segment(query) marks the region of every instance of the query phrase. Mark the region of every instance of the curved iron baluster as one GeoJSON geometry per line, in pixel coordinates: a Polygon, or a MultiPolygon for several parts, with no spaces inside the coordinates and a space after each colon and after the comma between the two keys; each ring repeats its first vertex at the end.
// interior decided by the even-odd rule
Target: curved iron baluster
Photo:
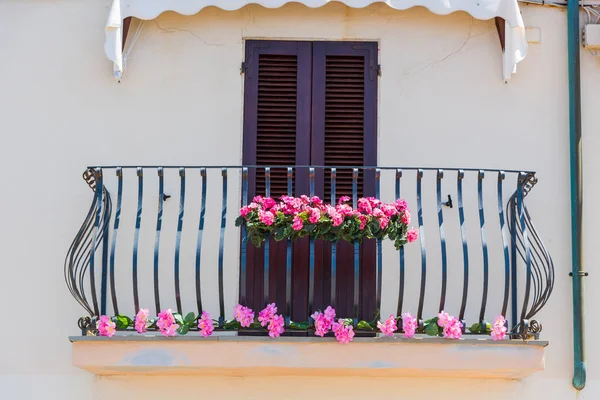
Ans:
{"type": "Polygon", "coordinates": [[[426,247],[424,233],[423,211],[422,206],[422,186],[423,170],[419,169],[417,172],[417,213],[419,229],[419,234],[421,254],[421,278],[419,300],[418,306],[417,319],[419,322],[419,326],[423,325],[423,310],[425,297],[426,281],[426,247]]]}
{"type": "Polygon", "coordinates": [[[442,270],[442,284],[439,310],[440,312],[444,310],[445,304],[447,281],[447,257],[445,233],[443,226],[443,210],[441,196],[442,198],[441,189],[441,183],[444,176],[444,171],[440,168],[437,173],[436,186],[437,208],[438,218],[438,222],[440,238],[442,270]]]}
{"type": "MultiPolygon", "coordinates": [[[[525,339],[537,336],[542,329],[541,324],[532,319],[547,302],[553,290],[555,274],[553,260],[544,245],[533,223],[525,202],[525,198],[530,192],[537,182],[537,179],[533,173],[520,173],[518,180],[518,187],[509,200],[506,207],[506,213],[510,215],[509,229],[513,234],[513,251],[519,255],[526,265],[527,282],[533,287],[528,291],[526,285],[521,314],[521,320],[514,324],[511,332],[512,336],[525,339]],[[534,294],[533,299],[529,301],[528,294],[532,289],[534,294]]],[[[516,267],[512,266],[514,272],[516,267]]]]}
{"type": "MultiPolygon", "coordinates": [[[[83,178],[94,193],[94,197],[84,221],[69,248],[64,263],[64,270],[65,282],[69,291],[75,299],[85,310],[90,315],[80,319],[78,324],[84,334],[95,330],[95,323],[99,310],[88,302],[85,292],[85,277],[90,265],[92,255],[106,238],[105,233],[105,225],[110,221],[112,210],[111,196],[98,175],[97,171],[88,169],[83,173],[83,178]],[[102,204],[97,204],[100,197],[102,204]],[[102,190],[98,191],[99,186],[102,190]]],[[[95,287],[91,287],[94,292],[95,287]]]]}
{"type": "Polygon", "coordinates": [[[159,287],[159,253],[162,225],[162,221],[164,202],[164,172],[162,167],[158,167],[157,171],[159,179],[159,186],[157,218],[154,252],[154,293],[156,314],[161,313],[159,287]]]}
{"type": "MultiPolygon", "coordinates": [[[[405,261],[404,254],[404,247],[401,247],[399,251],[399,290],[398,295],[397,316],[401,316],[402,312],[404,292],[405,261]]],[[[402,169],[397,169],[396,174],[395,195],[396,199],[400,199],[401,191],[401,180],[403,172],[402,169]]]]}
{"type": "Polygon", "coordinates": [[[228,173],[227,168],[223,167],[221,172],[222,176],[222,208],[220,232],[218,260],[218,281],[219,303],[219,328],[223,328],[225,320],[224,299],[224,278],[223,271],[224,255],[225,233],[227,210],[227,177],[228,173]]]}
{"type": "Polygon", "coordinates": [[[117,239],[120,222],[121,208],[122,204],[123,178],[122,170],[120,167],[116,169],[116,174],[118,182],[117,201],[113,231],[110,259],[110,281],[112,301],[114,313],[115,315],[119,315],[116,292],[115,277],[115,255],[117,239]]]}
{"type": "Polygon", "coordinates": [[[504,294],[501,315],[506,316],[508,305],[510,282],[510,258],[506,234],[506,230],[503,203],[503,184],[506,174],[501,170],[498,174],[497,193],[499,221],[502,239],[503,250],[505,265],[505,277],[504,294]]]}
{"type": "Polygon", "coordinates": [[[463,273],[463,289],[460,312],[459,313],[459,319],[463,324],[463,330],[466,325],[464,318],[467,303],[469,276],[469,266],[468,247],[466,234],[465,219],[463,204],[463,193],[462,184],[464,177],[464,170],[460,169],[457,174],[457,196],[459,216],[459,220],[462,243],[463,262],[464,266],[463,273]]]}
{"type": "Polygon", "coordinates": [[[137,268],[138,258],[139,237],[141,224],[143,199],[143,169],[139,167],[137,168],[138,184],[138,197],[135,227],[132,265],[133,292],[135,313],[139,312],[139,292],[137,268]]]}
{"type": "Polygon", "coordinates": [[[175,292],[177,309],[179,314],[183,314],[181,303],[180,284],[180,278],[179,274],[180,266],[180,255],[181,239],[183,223],[185,199],[185,168],[179,168],[180,184],[180,200],[178,218],[176,238],[174,262],[174,270],[175,292]]]}
{"type": "MultiPolygon", "coordinates": [[[[382,285],[382,264],[383,258],[382,251],[382,239],[378,238],[376,242],[377,250],[377,276],[376,299],[376,311],[377,315],[381,313],[381,307],[382,285]]],[[[378,167],[375,171],[376,187],[376,198],[379,199],[380,197],[380,185],[381,171],[378,167]]]]}
{"type": "Polygon", "coordinates": [[[480,228],[480,234],[482,246],[483,272],[483,284],[482,299],[479,317],[480,327],[486,328],[485,313],[487,302],[489,278],[489,268],[488,249],[485,232],[485,220],[483,196],[483,182],[485,175],[484,170],[480,170],[478,174],[478,204],[480,228]]]}
{"type": "MultiPolygon", "coordinates": [[[[206,210],[207,188],[206,168],[200,168],[201,182],[201,206],[197,239],[196,250],[196,257],[195,264],[196,272],[195,277],[196,295],[198,311],[198,314],[201,314],[203,310],[202,306],[201,285],[201,279],[200,275],[201,267],[201,257],[202,243],[206,210]]],[[[242,271],[245,275],[245,261],[242,265],[242,271]]],[[[242,253],[245,257],[245,239],[243,245],[244,252],[242,253]]],[[[245,227],[242,234],[243,239],[245,237],[245,227]]],[[[246,181],[246,196],[247,194],[247,179],[246,181]]],[[[246,179],[247,177],[247,169],[246,171],[246,179]]],[[[243,258],[244,262],[245,258],[243,258]]]]}

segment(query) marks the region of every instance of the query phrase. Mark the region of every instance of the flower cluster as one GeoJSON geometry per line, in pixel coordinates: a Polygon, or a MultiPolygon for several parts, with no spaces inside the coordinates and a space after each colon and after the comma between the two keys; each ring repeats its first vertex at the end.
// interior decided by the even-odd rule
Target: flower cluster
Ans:
{"type": "Polygon", "coordinates": [[[111,337],[116,333],[116,325],[110,318],[110,317],[104,315],[99,318],[99,319],[97,323],[97,328],[100,336],[104,336],[111,337]]]}
{"type": "Polygon", "coordinates": [[[407,243],[417,241],[419,230],[407,227],[411,221],[411,215],[406,203],[402,198],[392,203],[385,203],[372,197],[358,199],[356,210],[349,205],[350,198],[346,195],[340,198],[337,205],[325,204],[318,196],[310,197],[303,195],[299,197],[283,196],[277,201],[270,197],[255,196],[251,203],[240,209],[240,215],[235,222],[238,227],[245,223],[249,239],[258,248],[270,233],[276,240],[288,239],[292,240],[308,236],[312,238],[333,241],[343,239],[349,242],[360,241],[365,238],[389,239],[393,241],[397,250],[407,243]]]}
{"type": "Polygon", "coordinates": [[[402,314],[402,328],[404,332],[404,337],[408,338],[412,338],[415,334],[418,326],[418,323],[417,318],[411,315],[410,312],[407,312],[402,314]]]}
{"type": "Polygon", "coordinates": [[[147,309],[140,309],[137,314],[135,320],[134,327],[137,332],[141,334],[147,332],[149,314],[149,310],[147,309]]]}
{"type": "Polygon", "coordinates": [[[234,317],[236,321],[240,323],[241,327],[249,327],[254,321],[255,313],[249,308],[239,304],[234,307],[234,317]]]}
{"type": "Polygon", "coordinates": [[[332,330],[334,333],[337,341],[342,344],[348,343],[352,341],[355,334],[353,328],[353,326],[349,324],[347,320],[339,319],[337,323],[333,323],[332,330]]]}
{"type": "Polygon", "coordinates": [[[335,309],[328,305],[324,312],[317,311],[310,316],[315,322],[315,334],[322,337],[330,331],[334,322],[336,315],[335,309]]]}
{"type": "Polygon", "coordinates": [[[266,306],[263,310],[259,312],[258,320],[261,326],[263,327],[267,326],[269,336],[273,338],[278,337],[284,332],[284,319],[282,315],[277,315],[278,310],[274,302],[266,306]]]}
{"type": "Polygon", "coordinates": [[[504,317],[502,316],[497,316],[491,328],[491,336],[494,341],[502,340],[506,337],[507,329],[505,325],[506,322],[504,317]]]}
{"type": "Polygon", "coordinates": [[[179,325],[175,322],[175,318],[173,314],[171,309],[163,310],[158,316],[158,320],[156,324],[160,331],[164,336],[176,336],[179,325]]]}
{"type": "Polygon", "coordinates": [[[198,328],[203,337],[207,337],[211,336],[214,331],[214,325],[209,313],[205,311],[203,311],[198,321],[198,328]]]}
{"type": "Polygon", "coordinates": [[[380,320],[377,324],[377,327],[381,332],[387,336],[392,337],[394,336],[394,332],[398,330],[396,317],[394,315],[390,315],[390,316],[383,324],[380,320]]]}
{"type": "Polygon", "coordinates": [[[443,334],[442,332],[444,338],[459,339],[461,338],[463,324],[456,318],[449,315],[446,311],[441,311],[438,316],[437,324],[443,329],[443,334]]]}

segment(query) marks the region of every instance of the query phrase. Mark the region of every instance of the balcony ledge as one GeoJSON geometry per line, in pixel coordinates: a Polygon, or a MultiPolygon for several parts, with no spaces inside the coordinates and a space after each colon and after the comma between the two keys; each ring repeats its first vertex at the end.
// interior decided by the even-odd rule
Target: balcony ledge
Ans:
{"type": "Polygon", "coordinates": [[[356,376],[379,377],[446,377],[504,379],[522,379],[544,369],[544,351],[549,342],[511,340],[496,342],[486,339],[473,338],[456,340],[429,337],[406,339],[398,337],[356,338],[351,344],[343,345],[336,343],[334,338],[288,337],[273,339],[262,337],[242,337],[231,335],[222,335],[205,338],[198,336],[188,336],[169,338],[154,336],[122,336],[109,337],[70,337],[73,347],[73,365],[98,375],[152,375],[157,374],[231,376],[356,376]]]}

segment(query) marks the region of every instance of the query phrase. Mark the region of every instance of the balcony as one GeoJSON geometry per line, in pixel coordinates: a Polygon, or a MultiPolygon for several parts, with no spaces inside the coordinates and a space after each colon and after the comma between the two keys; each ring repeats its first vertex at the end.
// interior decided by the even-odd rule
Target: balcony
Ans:
{"type": "Polygon", "coordinates": [[[551,295],[554,282],[554,265],[533,224],[526,200],[538,179],[532,171],[387,167],[251,166],[93,166],[82,176],[94,194],[89,211],[67,254],[65,265],[66,285],[87,314],[78,321],[83,337],[73,337],[75,365],[100,374],[220,370],[234,374],[273,373],[273,367],[288,375],[291,369],[299,373],[367,374],[366,369],[377,368],[386,376],[462,376],[520,378],[543,368],[543,349],[548,343],[538,340],[543,326],[534,319],[551,295]],[[306,237],[295,242],[270,238],[258,249],[246,239],[246,228],[233,225],[241,205],[248,204],[255,194],[278,196],[285,193],[316,195],[335,205],[341,195],[349,195],[354,206],[360,196],[373,196],[387,202],[404,197],[413,213],[412,225],[419,230],[419,240],[396,250],[390,240],[368,239],[362,243],[326,242],[306,237]],[[169,307],[179,314],[208,312],[215,317],[215,336],[202,338],[193,325],[186,337],[164,338],[151,331],[141,336],[126,325],[112,338],[96,337],[96,322],[101,315],[134,317],[140,308],[149,308],[152,316],[169,307]],[[285,319],[285,333],[279,339],[268,339],[266,329],[254,326],[244,329],[231,323],[233,306],[241,302],[257,311],[274,301],[285,319]],[[351,347],[339,346],[329,337],[316,337],[309,314],[334,304],[339,317],[350,319],[357,337],[351,347]],[[394,338],[382,338],[372,322],[410,310],[419,322],[415,339],[403,339],[401,328],[394,338]],[[463,339],[458,341],[425,337],[427,321],[443,309],[462,321],[463,339]],[[235,348],[249,357],[228,364],[195,356],[198,343],[202,343],[202,354],[235,348]],[[508,340],[493,342],[483,329],[498,315],[507,317],[508,340]],[[397,363],[434,352],[451,366],[447,371],[413,362],[397,363]],[[160,352],[187,354],[185,363],[156,361],[160,352]],[[327,361],[349,351],[356,359],[338,363],[327,361]],[[478,349],[479,360],[494,359],[497,370],[473,359],[473,349],[478,349]],[[273,353],[267,359],[251,356],[268,348],[273,353]],[[140,363],[131,353],[153,355],[140,363]],[[316,357],[315,349],[328,357],[316,357]]]}

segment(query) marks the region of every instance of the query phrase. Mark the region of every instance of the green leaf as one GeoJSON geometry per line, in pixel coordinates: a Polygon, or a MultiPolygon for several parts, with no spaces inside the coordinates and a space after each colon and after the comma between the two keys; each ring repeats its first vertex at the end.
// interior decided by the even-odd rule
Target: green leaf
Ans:
{"type": "Polygon", "coordinates": [[[193,312],[189,312],[184,318],[184,323],[190,325],[188,324],[192,324],[195,320],[196,318],[194,313],[193,312]]]}
{"type": "Polygon", "coordinates": [[[188,333],[190,329],[188,325],[182,325],[177,329],[177,333],[181,335],[184,335],[188,333]]]}
{"type": "Polygon", "coordinates": [[[241,328],[241,326],[239,322],[235,320],[229,320],[231,321],[226,321],[224,324],[224,329],[227,330],[236,330],[241,328]]]}
{"type": "Polygon", "coordinates": [[[430,336],[438,336],[439,334],[439,328],[436,321],[436,323],[430,323],[426,325],[425,326],[425,333],[430,336]]]}
{"type": "Polygon", "coordinates": [[[239,216],[238,216],[235,221],[235,226],[238,227],[239,227],[244,223],[245,219],[243,217],[239,216]]]}
{"type": "Polygon", "coordinates": [[[123,330],[128,328],[129,326],[133,324],[133,321],[128,317],[123,315],[119,315],[115,317],[115,321],[116,327],[119,330],[123,330]]]}
{"type": "Polygon", "coordinates": [[[481,331],[481,324],[479,323],[474,323],[467,329],[472,333],[480,333],[481,331]]]}
{"type": "Polygon", "coordinates": [[[183,325],[184,325],[184,321],[181,315],[182,314],[176,313],[173,314],[175,320],[180,326],[183,325]]]}
{"type": "Polygon", "coordinates": [[[487,322],[489,323],[486,323],[486,333],[492,332],[491,331],[491,323],[487,322]]]}
{"type": "Polygon", "coordinates": [[[368,330],[373,330],[373,328],[369,322],[362,320],[360,321],[359,321],[357,325],[357,329],[368,330]]]}
{"type": "Polygon", "coordinates": [[[290,321],[290,329],[303,330],[304,330],[308,329],[308,322],[296,322],[290,321]]]}

